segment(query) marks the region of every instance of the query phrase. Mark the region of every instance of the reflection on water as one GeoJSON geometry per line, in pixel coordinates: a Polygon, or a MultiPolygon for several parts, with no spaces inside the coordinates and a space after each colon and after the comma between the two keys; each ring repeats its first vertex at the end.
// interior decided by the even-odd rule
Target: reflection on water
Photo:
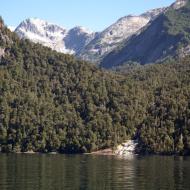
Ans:
{"type": "Polygon", "coordinates": [[[190,189],[190,158],[176,157],[161,157],[157,156],[141,157],[136,157],[128,159],[125,159],[121,157],[107,156],[79,155],[43,155],[37,154],[33,155],[17,154],[8,154],[10,155],[0,154],[0,190],[50,190],[73,189],[75,190],[80,189],[84,190],[86,189],[91,190],[95,189],[99,190],[103,189],[134,190],[160,190],[168,189],[166,190],[183,189],[190,189]]]}

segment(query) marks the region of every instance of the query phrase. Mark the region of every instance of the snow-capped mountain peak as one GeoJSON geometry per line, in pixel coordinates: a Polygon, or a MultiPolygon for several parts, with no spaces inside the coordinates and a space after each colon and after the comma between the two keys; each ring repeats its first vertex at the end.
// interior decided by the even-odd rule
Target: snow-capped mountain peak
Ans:
{"type": "Polygon", "coordinates": [[[66,31],[66,30],[62,28],[57,25],[50,23],[47,22],[43,20],[36,18],[29,18],[22,22],[21,23],[16,29],[16,32],[18,32],[20,31],[24,33],[24,34],[29,33],[33,33],[39,35],[43,37],[47,32],[50,33],[59,33],[57,32],[61,33],[66,31]]]}
{"type": "Polygon", "coordinates": [[[43,26],[48,25],[48,22],[38,18],[29,18],[25,20],[24,23],[29,23],[39,26],[43,26]]]}
{"type": "Polygon", "coordinates": [[[37,18],[29,18],[20,23],[21,24],[16,28],[15,32],[22,38],[26,38],[36,43],[40,43],[53,49],[59,52],[73,54],[77,53],[75,51],[79,49],[83,48],[83,45],[86,45],[88,41],[92,38],[93,34],[87,29],[83,27],[76,27],[70,30],[68,30],[55,24],[47,22],[47,21],[37,18]],[[73,35],[73,32],[75,32],[75,41],[70,42],[69,38],[70,39],[71,39],[70,34],[73,35]],[[79,44],[79,41],[83,42],[79,44]]]}

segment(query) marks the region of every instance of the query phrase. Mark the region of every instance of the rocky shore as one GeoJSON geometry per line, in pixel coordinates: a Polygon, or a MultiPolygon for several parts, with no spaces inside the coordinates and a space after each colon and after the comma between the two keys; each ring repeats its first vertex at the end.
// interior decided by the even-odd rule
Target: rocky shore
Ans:
{"type": "Polygon", "coordinates": [[[135,155],[136,153],[138,142],[134,140],[129,140],[117,146],[114,150],[110,148],[108,149],[101,150],[94,152],[93,152],[89,154],[100,155],[113,155],[124,156],[128,156],[135,155]]]}
{"type": "Polygon", "coordinates": [[[129,140],[125,142],[120,145],[119,144],[114,152],[115,155],[124,156],[132,155],[136,154],[136,153],[138,142],[134,140],[129,140]]]}

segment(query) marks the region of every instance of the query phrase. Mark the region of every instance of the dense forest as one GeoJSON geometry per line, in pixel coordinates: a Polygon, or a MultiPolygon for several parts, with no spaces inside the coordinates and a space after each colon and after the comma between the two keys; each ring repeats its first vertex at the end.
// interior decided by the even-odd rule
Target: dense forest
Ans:
{"type": "Polygon", "coordinates": [[[27,40],[19,40],[16,34],[10,32],[4,25],[1,18],[0,25],[0,134],[0,152],[24,152],[28,151],[41,152],[80,153],[93,151],[109,147],[113,147],[122,142],[128,139],[138,139],[142,152],[146,153],[169,154],[181,154],[185,155],[190,154],[190,56],[180,60],[169,60],[165,63],[145,66],[133,65],[119,71],[106,71],[98,68],[89,63],[78,60],[71,56],[58,53],[40,45],[32,43],[27,40]]]}

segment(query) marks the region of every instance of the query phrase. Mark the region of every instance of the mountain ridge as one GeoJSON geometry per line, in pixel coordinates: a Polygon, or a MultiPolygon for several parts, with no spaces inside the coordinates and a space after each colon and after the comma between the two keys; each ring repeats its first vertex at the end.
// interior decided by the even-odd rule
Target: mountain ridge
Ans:
{"type": "Polygon", "coordinates": [[[19,35],[20,38],[26,38],[36,43],[40,43],[51,48],[56,51],[64,53],[73,54],[77,56],[78,58],[94,62],[99,62],[101,58],[115,48],[120,43],[135,33],[140,29],[145,26],[148,22],[156,17],[156,16],[166,9],[164,8],[159,8],[150,10],[140,15],[128,15],[121,18],[101,32],[93,32],[80,26],[69,29],[69,30],[55,24],[36,18],[29,18],[20,23],[14,31],[19,35]]]}
{"type": "Polygon", "coordinates": [[[123,17],[119,19],[114,23],[98,34],[96,38],[91,41],[83,50],[82,48],[82,52],[79,52],[78,56],[84,58],[82,59],[86,60],[94,62],[99,62],[102,57],[104,56],[119,45],[123,40],[125,40],[137,32],[145,26],[149,21],[154,19],[155,18],[162,12],[166,9],[164,8],[160,8],[156,9],[153,9],[146,12],[140,15],[128,15],[123,17]]]}
{"type": "Polygon", "coordinates": [[[102,67],[109,68],[119,66],[128,62],[137,62],[141,64],[146,64],[151,63],[160,62],[168,58],[177,56],[185,54],[186,56],[189,51],[188,47],[190,34],[188,31],[190,29],[190,25],[188,20],[189,18],[190,9],[188,6],[189,1],[185,0],[178,0],[169,7],[161,14],[154,20],[149,23],[145,28],[135,35],[128,40],[123,42],[121,46],[114,50],[103,59],[101,65],[102,67]],[[184,52],[180,52],[184,49],[184,52]]]}
{"type": "Polygon", "coordinates": [[[49,47],[59,52],[71,54],[75,54],[75,49],[79,49],[83,47],[93,36],[93,33],[83,27],[79,26],[76,26],[75,28],[68,30],[62,27],[57,25],[38,18],[28,18],[19,24],[19,26],[14,31],[18,34],[20,38],[24,38],[29,39],[34,42],[37,43],[41,43],[41,44],[49,47]],[[75,37],[78,43],[72,44],[74,45],[69,48],[67,47],[66,43],[69,43],[70,38],[71,38],[75,37]],[[72,37],[69,36],[72,30],[72,37]],[[81,36],[83,37],[82,42],[80,40],[81,36]],[[65,38],[67,38],[66,42],[65,41],[65,38]]]}

